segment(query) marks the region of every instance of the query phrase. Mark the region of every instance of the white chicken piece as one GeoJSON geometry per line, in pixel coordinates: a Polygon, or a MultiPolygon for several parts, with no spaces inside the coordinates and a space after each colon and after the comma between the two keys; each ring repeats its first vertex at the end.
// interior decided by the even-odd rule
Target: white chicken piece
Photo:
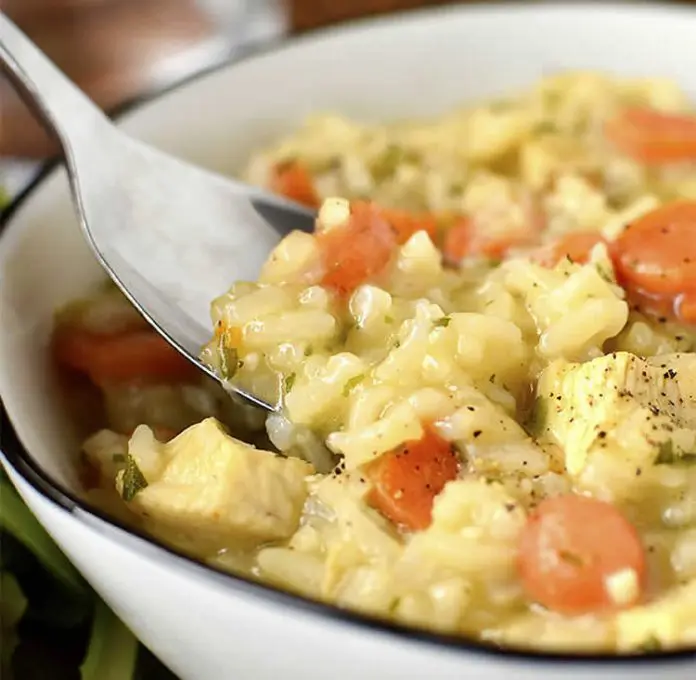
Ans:
{"type": "MultiPolygon", "coordinates": [[[[640,470],[647,471],[654,465],[687,462],[693,458],[696,450],[696,411],[694,404],[696,365],[693,356],[672,354],[646,360],[626,352],[619,352],[582,363],[555,362],[542,372],[537,387],[537,397],[531,429],[537,438],[559,445],[565,451],[565,466],[570,475],[578,478],[588,469],[604,460],[613,462],[613,469],[624,468],[632,479],[640,479],[640,470]]],[[[617,487],[618,479],[614,479],[613,488],[617,487]]]]}
{"type": "Polygon", "coordinates": [[[126,469],[117,476],[117,486],[131,509],[141,516],[151,531],[200,555],[211,554],[229,547],[247,544],[252,545],[290,537],[298,527],[302,508],[307,495],[306,477],[314,472],[311,465],[298,459],[281,457],[271,452],[259,450],[226,434],[219,422],[211,418],[189,428],[167,444],[158,443],[148,426],[138,427],[130,441],[126,469]]]}

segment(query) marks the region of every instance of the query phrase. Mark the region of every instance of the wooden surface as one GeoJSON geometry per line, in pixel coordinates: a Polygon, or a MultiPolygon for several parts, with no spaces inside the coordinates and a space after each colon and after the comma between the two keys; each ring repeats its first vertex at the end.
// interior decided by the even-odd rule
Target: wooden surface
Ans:
{"type": "Polygon", "coordinates": [[[291,27],[294,33],[364,16],[382,14],[398,11],[424,7],[452,4],[456,0],[288,0],[291,27]]]}
{"type": "MultiPolygon", "coordinates": [[[[110,108],[152,87],[160,77],[159,70],[166,61],[212,39],[216,30],[193,0],[0,0],[4,10],[55,62],[75,82],[104,108],[110,108]]],[[[54,152],[57,148],[6,80],[0,78],[0,156],[40,157],[54,152]]]]}

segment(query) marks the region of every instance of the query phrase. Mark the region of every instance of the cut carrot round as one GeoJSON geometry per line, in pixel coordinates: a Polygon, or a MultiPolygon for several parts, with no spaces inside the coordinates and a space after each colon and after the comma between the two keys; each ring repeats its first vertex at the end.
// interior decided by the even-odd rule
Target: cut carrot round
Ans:
{"type": "Polygon", "coordinates": [[[357,287],[382,271],[390,261],[397,243],[394,231],[378,207],[367,203],[352,204],[350,219],[343,225],[318,233],[317,238],[325,273],[322,279],[322,284],[332,289],[342,296],[347,296],[357,287]]]}
{"type": "Polygon", "coordinates": [[[65,328],[56,333],[54,340],[54,350],[58,363],[88,375],[95,384],[102,385],[143,380],[170,382],[184,382],[197,379],[198,370],[154,330],[147,330],[110,336],[97,335],[73,328],[65,328]]]}
{"type": "Polygon", "coordinates": [[[470,219],[466,218],[461,218],[445,232],[443,247],[443,254],[446,260],[452,263],[458,263],[464,258],[471,254],[472,246],[472,241],[474,237],[474,228],[470,219]]]}
{"type": "Polygon", "coordinates": [[[442,490],[447,482],[457,478],[459,467],[458,456],[450,443],[444,440],[430,428],[426,428],[424,435],[420,440],[407,442],[393,451],[384,454],[365,467],[365,475],[372,484],[372,488],[367,497],[368,503],[396,524],[411,530],[423,530],[431,524],[433,501],[442,490]]]}
{"type": "Polygon", "coordinates": [[[285,163],[281,163],[273,168],[270,184],[271,191],[311,208],[317,208],[320,203],[311,175],[304,165],[296,161],[290,161],[285,163]]]}
{"type": "Polygon", "coordinates": [[[523,586],[531,599],[551,610],[570,615],[602,612],[635,604],[640,598],[644,587],[646,570],[644,550],[636,530],[617,508],[606,502],[582,496],[567,495],[548,499],[542,502],[530,516],[519,541],[518,570],[523,586]],[[634,587],[619,600],[613,595],[609,585],[611,576],[624,574],[634,587]]]}
{"type": "Polygon", "coordinates": [[[626,228],[609,247],[619,281],[625,288],[657,297],[662,296],[673,297],[696,290],[696,201],[682,201],[663,206],[643,216],[626,228]]]}
{"type": "Polygon", "coordinates": [[[444,240],[442,249],[445,260],[453,264],[459,264],[464,257],[482,257],[497,260],[502,259],[510,249],[531,245],[537,240],[545,224],[545,218],[539,207],[531,202],[526,209],[527,221],[524,225],[499,234],[489,234],[485,227],[477,223],[476,216],[469,217],[463,216],[457,219],[454,224],[445,231],[444,240]]]}
{"type": "Polygon", "coordinates": [[[696,324],[696,291],[691,291],[678,296],[674,305],[674,310],[679,321],[690,324],[696,324]]]}
{"type": "Polygon", "coordinates": [[[435,217],[426,213],[410,213],[406,211],[380,207],[379,211],[395,232],[398,244],[403,244],[416,233],[420,231],[425,231],[434,242],[437,228],[437,223],[435,217]]]}
{"type": "Polygon", "coordinates": [[[696,116],[667,113],[645,108],[630,108],[623,111],[605,125],[605,135],[610,142],[623,153],[644,164],[660,164],[696,160],[696,116]]]}
{"type": "Polygon", "coordinates": [[[583,231],[579,232],[571,232],[539,249],[532,259],[546,267],[553,267],[566,257],[576,263],[585,264],[588,260],[593,247],[605,241],[600,233],[595,231],[583,231]]]}
{"type": "Polygon", "coordinates": [[[463,216],[445,232],[443,248],[443,255],[448,262],[456,264],[466,257],[482,257],[492,259],[501,259],[509,249],[527,242],[528,238],[527,234],[514,233],[506,234],[496,237],[487,237],[479,232],[473,220],[463,216]]]}

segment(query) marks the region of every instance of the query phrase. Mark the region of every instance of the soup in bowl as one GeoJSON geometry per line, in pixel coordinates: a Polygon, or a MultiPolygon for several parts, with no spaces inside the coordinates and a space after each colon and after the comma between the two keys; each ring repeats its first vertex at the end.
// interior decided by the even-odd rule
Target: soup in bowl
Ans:
{"type": "MultiPolygon", "coordinates": [[[[543,57],[504,70],[501,52],[486,53],[492,82],[452,86],[460,35],[473,55],[482,36],[537,17],[568,32],[573,19],[601,44],[592,20],[645,31],[655,17],[649,10],[575,8],[456,11],[355,28],[281,49],[304,69],[325,49],[376,50],[381,71],[364,75],[372,96],[359,97],[348,71],[325,74],[323,81],[298,83],[277,125],[262,117],[283,107],[280,91],[240,105],[230,123],[219,110],[193,134],[170,140],[160,121],[169,111],[174,131],[196,98],[275,77],[278,57],[265,55],[215,73],[164,98],[125,121],[138,133],[180,154],[318,208],[315,232],[289,234],[259,266],[259,280],[236,282],[211,303],[211,341],[201,355],[221,375],[280,405],[271,416],[231,402],[220,386],[203,380],[108,286],[97,289],[98,272],[68,218],[58,234],[36,226],[58,205],[69,212],[58,176],[15,212],[5,239],[9,285],[2,301],[8,313],[32,306],[1,347],[27,359],[3,366],[3,398],[27,453],[7,454],[22,469],[30,468],[73,511],[62,515],[23,480],[17,480],[37,514],[109,602],[183,677],[210,677],[241,665],[223,658],[219,632],[205,642],[200,671],[172,643],[190,624],[179,620],[188,602],[206,631],[224,620],[241,629],[240,609],[284,636],[322,626],[319,612],[342,612],[322,633],[327,645],[375,651],[346,670],[381,677],[393,652],[408,675],[434,659],[431,647],[383,638],[387,631],[419,630],[429,639],[453,642],[434,655],[438,675],[447,676],[463,663],[473,672],[541,658],[639,656],[646,670],[669,659],[688,663],[696,622],[696,570],[693,510],[696,495],[692,236],[696,223],[696,119],[688,100],[689,79],[667,57],[660,74],[645,62],[560,52],[552,75],[538,79],[559,36],[550,37],[543,57]],[[426,74],[375,45],[412,40],[417,53],[438,37],[444,48],[426,74]],[[52,245],[81,264],[67,277],[63,262],[48,261],[37,278],[16,267],[52,245]],[[104,571],[107,553],[133,573],[147,607],[104,571]],[[219,148],[220,131],[248,131],[229,155],[219,148]],[[210,569],[193,565],[132,537],[147,536],[210,569]],[[432,102],[414,97],[412,84],[427,79],[432,102]],[[262,599],[270,592],[287,603],[308,603],[302,612],[262,599]],[[36,416],[38,397],[63,403],[36,416]],[[345,625],[378,620],[378,633],[345,625]],[[157,629],[143,625],[156,608],[157,629]]],[[[688,22],[683,13],[653,10],[676,37],[688,22]]],[[[251,644],[243,663],[271,674],[274,662],[259,659],[251,644]]]]}

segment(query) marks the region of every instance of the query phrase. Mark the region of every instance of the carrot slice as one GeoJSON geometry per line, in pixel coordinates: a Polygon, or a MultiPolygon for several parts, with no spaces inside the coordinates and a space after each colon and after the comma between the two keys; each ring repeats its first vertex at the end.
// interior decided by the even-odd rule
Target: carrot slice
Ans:
{"type": "Polygon", "coordinates": [[[517,567],[523,586],[530,597],[547,608],[566,614],[583,614],[615,609],[634,604],[639,600],[645,583],[646,565],[644,550],[636,530],[617,508],[606,502],[582,496],[567,495],[544,500],[531,515],[519,541],[517,567]],[[609,589],[608,578],[622,572],[630,576],[631,570],[635,577],[635,592],[626,594],[625,600],[617,602],[609,589]]]}
{"type": "Polygon", "coordinates": [[[590,253],[594,246],[605,241],[602,235],[595,231],[584,231],[580,232],[571,232],[539,249],[532,259],[546,267],[552,267],[565,258],[569,258],[572,262],[584,264],[588,261],[590,253]]]}
{"type": "Polygon", "coordinates": [[[343,225],[318,233],[316,237],[321,254],[325,272],[321,283],[334,290],[341,296],[347,296],[357,287],[383,270],[391,258],[397,243],[395,233],[379,208],[371,204],[359,202],[351,205],[351,214],[349,220],[343,225]]]}
{"type": "Polygon", "coordinates": [[[675,300],[679,295],[696,292],[696,201],[680,201],[659,208],[643,216],[626,228],[610,246],[610,251],[619,282],[630,292],[639,296],[675,300]]]}
{"type": "Polygon", "coordinates": [[[447,482],[457,477],[459,466],[457,454],[450,443],[442,438],[428,426],[421,440],[408,442],[393,451],[384,454],[365,467],[365,474],[373,486],[367,497],[368,503],[396,524],[402,525],[411,530],[423,530],[431,524],[433,501],[442,490],[447,482]]]}
{"type": "Polygon", "coordinates": [[[684,323],[692,324],[696,324],[696,292],[692,291],[679,296],[677,299],[674,307],[677,319],[684,323]]]}
{"type": "Polygon", "coordinates": [[[54,349],[57,360],[60,364],[86,374],[97,385],[128,382],[136,380],[152,380],[182,382],[196,379],[198,372],[195,367],[153,330],[147,330],[110,336],[98,335],[72,328],[66,328],[57,332],[54,338],[54,349]]]}
{"type": "Polygon", "coordinates": [[[379,210],[384,219],[388,222],[395,232],[398,244],[404,244],[411,236],[420,231],[424,231],[430,236],[431,240],[435,241],[437,227],[437,223],[435,217],[426,213],[420,214],[416,214],[405,211],[380,207],[379,210]]]}
{"type": "Polygon", "coordinates": [[[471,253],[474,234],[473,226],[470,219],[466,218],[460,218],[457,222],[446,231],[442,250],[445,259],[451,263],[458,263],[465,257],[471,253]]]}
{"type": "Polygon", "coordinates": [[[608,140],[618,149],[625,154],[644,164],[660,164],[692,160],[696,159],[696,116],[667,113],[645,108],[630,108],[625,110],[606,124],[605,133],[608,140]]]}
{"type": "Polygon", "coordinates": [[[443,254],[446,260],[454,264],[459,263],[464,257],[475,256],[496,259],[501,259],[509,249],[526,243],[529,239],[529,234],[513,233],[506,234],[496,237],[491,237],[481,233],[476,227],[474,220],[463,216],[451,227],[445,233],[443,248],[443,254]]]}
{"type": "Polygon", "coordinates": [[[272,191],[311,208],[318,208],[320,201],[315,189],[311,175],[304,165],[297,161],[276,164],[272,174],[270,185],[272,191]]]}

